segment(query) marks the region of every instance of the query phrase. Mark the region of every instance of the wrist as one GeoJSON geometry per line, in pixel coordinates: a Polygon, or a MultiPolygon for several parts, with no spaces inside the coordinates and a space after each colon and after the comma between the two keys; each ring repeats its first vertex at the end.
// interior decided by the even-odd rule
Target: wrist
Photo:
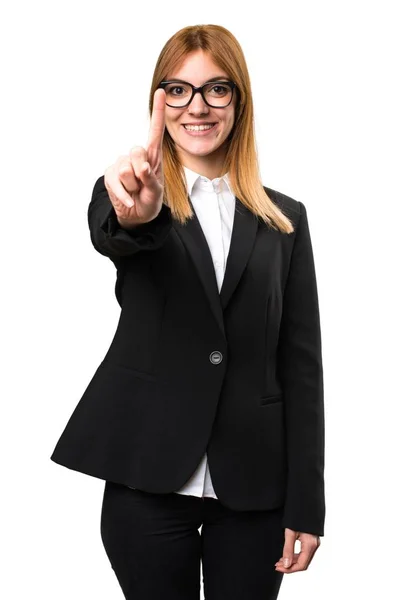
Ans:
{"type": "Polygon", "coordinates": [[[147,228],[144,226],[150,226],[150,224],[158,218],[162,210],[158,210],[160,211],[149,219],[150,220],[133,222],[130,220],[126,220],[122,218],[117,217],[117,220],[121,228],[130,231],[135,231],[135,230],[139,231],[147,228]]]}

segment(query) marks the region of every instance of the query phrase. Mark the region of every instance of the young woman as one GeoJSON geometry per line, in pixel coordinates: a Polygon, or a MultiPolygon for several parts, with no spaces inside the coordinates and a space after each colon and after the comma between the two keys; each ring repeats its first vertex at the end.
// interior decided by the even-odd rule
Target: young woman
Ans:
{"type": "Polygon", "coordinates": [[[324,534],[324,412],[320,322],[314,262],[306,209],[303,203],[262,184],[256,155],[250,80],[242,49],[232,34],[220,25],[201,25],[182,28],[166,43],[157,61],[150,93],[150,129],[147,147],[135,146],[105,171],[95,184],[87,214],[94,249],[113,261],[117,270],[116,296],[122,310],[114,338],[60,437],[51,458],[61,465],[105,480],[101,519],[101,533],[104,546],[126,599],[199,600],[201,562],[205,597],[211,600],[276,600],[284,574],[307,570],[324,534]],[[296,539],[300,542],[300,553],[294,553],[296,539]]]}

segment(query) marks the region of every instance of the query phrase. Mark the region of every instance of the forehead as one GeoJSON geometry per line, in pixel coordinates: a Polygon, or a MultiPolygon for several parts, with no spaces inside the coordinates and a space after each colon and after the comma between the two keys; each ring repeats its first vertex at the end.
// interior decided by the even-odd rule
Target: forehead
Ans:
{"type": "Polygon", "coordinates": [[[167,78],[170,79],[178,79],[190,82],[196,85],[201,85],[208,81],[215,80],[228,77],[227,73],[216,64],[208,53],[198,50],[187,55],[181,63],[176,68],[169,72],[167,78]]]}

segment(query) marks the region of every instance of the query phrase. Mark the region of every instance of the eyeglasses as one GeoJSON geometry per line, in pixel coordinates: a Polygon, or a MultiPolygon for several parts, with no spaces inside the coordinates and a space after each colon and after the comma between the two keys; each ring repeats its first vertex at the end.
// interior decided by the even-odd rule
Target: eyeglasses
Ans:
{"type": "Polygon", "coordinates": [[[231,103],[233,96],[234,89],[238,86],[232,81],[220,81],[207,83],[199,87],[194,86],[188,82],[176,80],[167,80],[160,83],[158,87],[164,89],[166,94],[166,104],[171,107],[178,108],[182,108],[188,106],[197,92],[199,91],[204,101],[208,106],[216,108],[225,108],[231,103]]]}

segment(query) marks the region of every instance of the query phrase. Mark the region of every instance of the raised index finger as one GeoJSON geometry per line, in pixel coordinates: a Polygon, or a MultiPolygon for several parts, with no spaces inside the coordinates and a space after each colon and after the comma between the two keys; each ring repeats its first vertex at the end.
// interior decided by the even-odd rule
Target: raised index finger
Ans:
{"type": "Polygon", "coordinates": [[[161,88],[154,91],[153,108],[151,118],[148,140],[147,146],[147,150],[151,150],[160,151],[162,147],[165,125],[165,106],[166,96],[165,91],[161,88]]]}

